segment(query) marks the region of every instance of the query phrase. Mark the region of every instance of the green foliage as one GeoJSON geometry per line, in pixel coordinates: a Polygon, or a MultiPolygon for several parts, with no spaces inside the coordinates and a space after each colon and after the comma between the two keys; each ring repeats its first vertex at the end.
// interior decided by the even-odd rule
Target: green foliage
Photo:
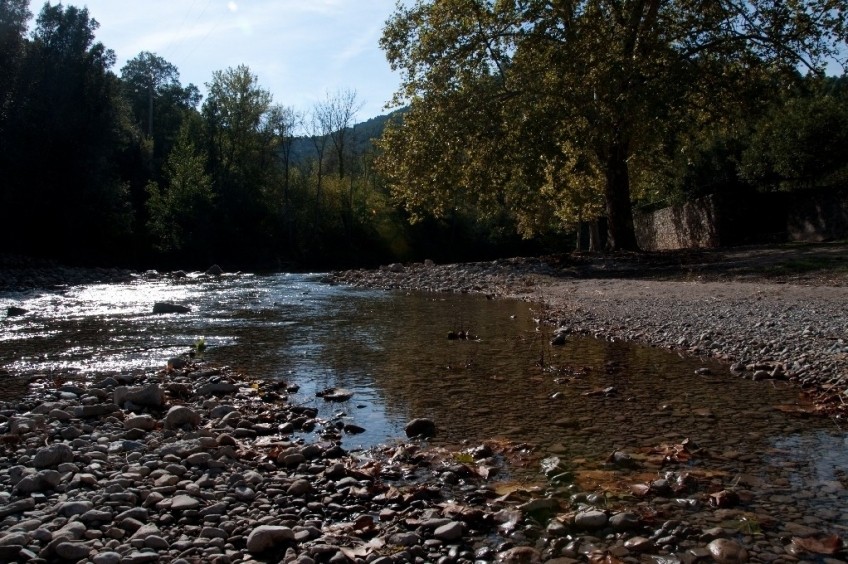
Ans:
{"type": "Polygon", "coordinates": [[[819,73],[828,55],[843,55],[845,0],[829,0],[786,3],[778,0],[720,3],[646,0],[610,3],[592,0],[553,3],[544,1],[420,0],[410,5],[400,5],[385,27],[381,43],[394,69],[400,71],[403,83],[395,102],[410,104],[409,113],[383,137],[381,167],[393,190],[414,216],[427,209],[440,216],[466,205],[485,215],[493,208],[507,208],[525,233],[549,226],[552,217],[566,223],[585,213],[598,213],[597,201],[603,198],[613,248],[635,248],[631,209],[632,200],[652,190],[637,184],[682,147],[680,133],[697,123],[709,124],[749,103],[751,77],[793,75],[799,64],[819,73]]]}
{"type": "Polygon", "coordinates": [[[750,142],[743,155],[741,171],[742,177],[749,182],[771,189],[793,189],[817,186],[830,186],[844,184],[848,179],[848,96],[839,97],[828,93],[806,97],[794,97],[781,104],[776,105],[768,115],[756,125],[750,142]]]}
{"type": "Polygon", "coordinates": [[[165,168],[166,185],[161,188],[154,182],[150,182],[147,187],[149,198],[147,203],[149,214],[149,228],[158,249],[167,252],[180,251],[198,253],[207,247],[210,231],[209,218],[213,202],[212,183],[211,178],[205,171],[205,157],[199,153],[190,136],[188,128],[184,127],[181,131],[176,145],[168,158],[165,168]]]}

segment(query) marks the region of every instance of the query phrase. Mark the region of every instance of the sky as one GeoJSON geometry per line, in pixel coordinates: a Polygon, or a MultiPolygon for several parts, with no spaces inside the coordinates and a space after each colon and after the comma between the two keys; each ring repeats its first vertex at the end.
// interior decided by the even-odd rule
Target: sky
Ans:
{"type": "MultiPolygon", "coordinates": [[[[210,82],[214,71],[245,64],[258,78],[259,85],[273,94],[274,102],[306,112],[318,102],[339,91],[354,90],[362,107],[356,117],[357,123],[385,113],[385,106],[399,86],[399,76],[392,72],[378,43],[383,25],[393,12],[396,0],[64,0],[61,4],[88,8],[90,16],[99,22],[96,39],[115,52],[117,61],[113,70],[118,74],[126,62],[145,50],[159,55],[178,68],[182,84],[194,83],[205,94],[205,83],[210,82]]],[[[33,0],[29,8],[37,14],[43,3],[33,0]]]]}

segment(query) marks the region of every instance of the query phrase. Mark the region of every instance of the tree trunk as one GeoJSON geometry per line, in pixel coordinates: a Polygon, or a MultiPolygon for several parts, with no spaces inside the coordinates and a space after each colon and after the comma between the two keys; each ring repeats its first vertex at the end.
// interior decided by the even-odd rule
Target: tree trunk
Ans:
{"type": "Polygon", "coordinates": [[[589,252],[598,252],[602,251],[601,246],[601,242],[599,222],[597,219],[594,219],[589,222],[589,252]]]}
{"type": "Polygon", "coordinates": [[[605,171],[606,180],[605,189],[606,208],[608,217],[608,231],[609,235],[608,244],[609,250],[618,251],[624,250],[635,251],[639,250],[636,238],[630,196],[629,174],[627,160],[628,153],[626,143],[619,141],[613,143],[607,156],[605,171]]]}

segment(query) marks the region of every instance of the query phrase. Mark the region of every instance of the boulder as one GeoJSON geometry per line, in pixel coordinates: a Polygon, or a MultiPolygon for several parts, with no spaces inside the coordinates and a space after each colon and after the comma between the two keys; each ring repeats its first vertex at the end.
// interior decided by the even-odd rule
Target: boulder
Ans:
{"type": "Polygon", "coordinates": [[[25,315],[29,311],[25,309],[15,306],[11,306],[7,308],[7,317],[12,317],[25,315]]]}
{"type": "Polygon", "coordinates": [[[155,429],[157,422],[152,416],[144,414],[146,415],[132,416],[124,420],[124,427],[126,430],[137,429],[145,431],[151,431],[155,429]]]}
{"type": "Polygon", "coordinates": [[[189,307],[177,304],[170,303],[166,302],[156,302],[153,307],[153,313],[156,314],[184,313],[188,313],[191,311],[189,307]]]}

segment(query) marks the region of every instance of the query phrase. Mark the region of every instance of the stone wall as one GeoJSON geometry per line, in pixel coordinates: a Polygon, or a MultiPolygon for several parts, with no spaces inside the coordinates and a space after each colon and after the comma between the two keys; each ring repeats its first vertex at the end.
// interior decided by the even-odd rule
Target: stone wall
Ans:
{"type": "Polygon", "coordinates": [[[750,193],[724,197],[710,196],[681,205],[644,213],[636,213],[634,217],[638,244],[646,251],[712,247],[792,241],[804,241],[815,242],[848,238],[848,189],[823,189],[759,194],[750,193]]]}
{"type": "Polygon", "coordinates": [[[636,213],[634,219],[638,243],[641,249],[648,251],[688,248],[707,248],[721,245],[720,233],[719,210],[714,197],[710,196],[678,206],[674,206],[647,213],[636,213]]]}

